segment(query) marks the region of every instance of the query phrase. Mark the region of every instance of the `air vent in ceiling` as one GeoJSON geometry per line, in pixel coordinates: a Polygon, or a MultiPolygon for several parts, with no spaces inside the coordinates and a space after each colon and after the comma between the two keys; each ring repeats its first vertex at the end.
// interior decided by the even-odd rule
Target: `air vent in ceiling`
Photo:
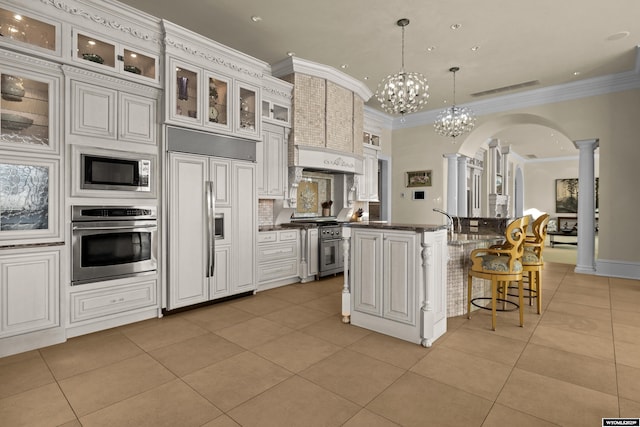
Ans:
{"type": "Polygon", "coordinates": [[[493,95],[499,93],[510,91],[527,87],[534,86],[540,84],[540,81],[536,80],[525,82],[507,86],[502,87],[488,90],[471,94],[471,96],[475,97],[479,97],[489,95],[493,95]]]}
{"type": "Polygon", "coordinates": [[[525,156],[529,159],[536,159],[539,157],[535,154],[529,154],[525,156]]]}

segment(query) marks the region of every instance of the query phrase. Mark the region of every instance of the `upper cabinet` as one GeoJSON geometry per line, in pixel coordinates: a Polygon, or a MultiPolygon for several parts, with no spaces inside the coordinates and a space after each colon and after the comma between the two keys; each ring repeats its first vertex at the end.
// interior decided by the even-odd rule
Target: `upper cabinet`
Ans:
{"type": "Polygon", "coordinates": [[[265,76],[263,80],[261,113],[263,122],[270,123],[286,127],[291,127],[291,110],[293,85],[280,79],[269,76],[265,76]]]}
{"type": "Polygon", "coordinates": [[[26,49],[41,54],[61,56],[61,45],[60,41],[61,29],[61,24],[29,11],[25,11],[18,7],[12,7],[3,5],[0,9],[0,46],[4,46],[12,48],[26,49]]]}
{"type": "Polygon", "coordinates": [[[107,70],[123,74],[128,77],[155,82],[159,82],[158,63],[158,56],[145,52],[138,48],[134,48],[91,34],[85,31],[73,29],[73,60],[88,65],[96,70],[107,70]]]}
{"type": "Polygon", "coordinates": [[[261,140],[262,81],[269,69],[268,64],[217,43],[167,21],[162,21],[165,30],[166,98],[165,121],[171,124],[190,127],[201,130],[256,140],[261,140]]]}
{"type": "Polygon", "coordinates": [[[59,127],[61,104],[60,90],[62,77],[59,68],[55,64],[45,61],[10,52],[6,52],[0,59],[0,77],[1,87],[0,106],[1,110],[0,133],[0,149],[5,149],[22,152],[59,153],[59,127]]]}

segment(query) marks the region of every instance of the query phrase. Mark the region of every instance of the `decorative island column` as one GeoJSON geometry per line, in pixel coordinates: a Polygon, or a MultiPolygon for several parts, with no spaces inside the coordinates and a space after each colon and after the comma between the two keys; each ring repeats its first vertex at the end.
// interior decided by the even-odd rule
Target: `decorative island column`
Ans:
{"type": "Polygon", "coordinates": [[[443,157],[447,158],[448,163],[447,186],[447,202],[446,211],[451,215],[457,215],[458,213],[458,164],[457,160],[459,156],[456,152],[451,154],[444,154],[443,157]]]}

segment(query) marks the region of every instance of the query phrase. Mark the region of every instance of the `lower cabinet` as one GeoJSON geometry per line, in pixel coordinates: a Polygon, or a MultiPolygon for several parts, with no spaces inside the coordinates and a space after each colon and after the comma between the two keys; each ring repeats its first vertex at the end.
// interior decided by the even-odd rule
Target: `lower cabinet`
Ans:
{"type": "Polygon", "coordinates": [[[416,308],[417,304],[416,283],[416,260],[418,249],[416,245],[416,234],[357,230],[354,234],[353,244],[355,251],[354,266],[353,299],[353,310],[412,325],[416,324],[416,308]]]}
{"type": "Polygon", "coordinates": [[[102,282],[74,286],[70,286],[69,297],[69,321],[67,325],[67,336],[71,337],[85,334],[150,318],[157,317],[159,311],[158,286],[157,273],[102,282]]]}
{"type": "Polygon", "coordinates": [[[61,305],[60,288],[60,263],[62,246],[56,247],[3,250],[0,254],[0,357],[65,341],[65,333],[61,323],[60,309],[61,305]]]}
{"type": "Polygon", "coordinates": [[[299,251],[300,245],[299,234],[299,230],[283,230],[262,232],[258,233],[257,258],[257,273],[259,290],[263,290],[287,284],[294,283],[299,281],[299,270],[300,260],[299,251]]]}

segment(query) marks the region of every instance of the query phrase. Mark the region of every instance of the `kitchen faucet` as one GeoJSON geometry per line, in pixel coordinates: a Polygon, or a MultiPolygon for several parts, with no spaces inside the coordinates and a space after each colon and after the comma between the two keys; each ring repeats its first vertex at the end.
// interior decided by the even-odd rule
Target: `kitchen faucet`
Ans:
{"type": "MultiPolygon", "coordinates": [[[[440,213],[444,215],[448,218],[448,221],[447,228],[452,235],[453,233],[453,226],[454,222],[452,216],[446,212],[438,208],[433,208],[433,211],[440,213]]],[[[460,219],[456,215],[456,218],[458,222],[458,232],[460,232],[461,226],[460,219]]]]}

